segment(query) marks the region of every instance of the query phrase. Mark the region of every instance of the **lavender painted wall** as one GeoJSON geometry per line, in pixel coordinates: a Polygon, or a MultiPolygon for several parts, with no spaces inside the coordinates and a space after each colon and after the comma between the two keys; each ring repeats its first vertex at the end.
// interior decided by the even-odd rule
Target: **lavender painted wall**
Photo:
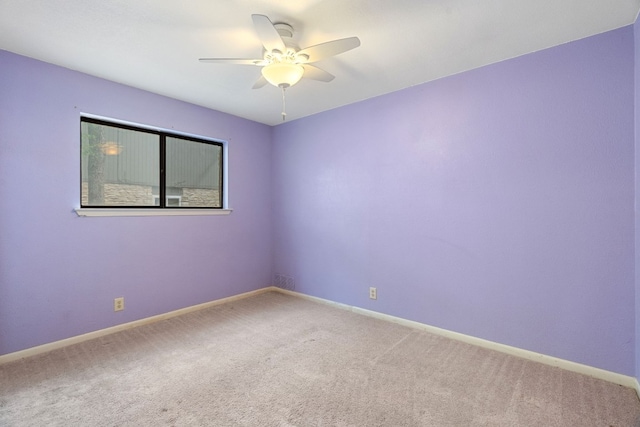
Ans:
{"type": "MultiPolygon", "coordinates": [[[[633,307],[640,309],[640,274],[634,283],[634,62],[640,62],[639,24],[272,128],[0,51],[0,224],[0,355],[267,285],[272,271],[293,276],[299,291],[629,375],[640,373],[640,324],[633,307]],[[235,211],[228,217],[81,218],[71,211],[78,203],[78,123],[80,111],[228,140],[230,144],[230,202],[235,211]],[[113,314],[113,297],[125,295],[127,309],[113,314]],[[378,287],[378,301],[367,299],[368,286],[378,287]]],[[[637,72],[635,103],[640,103],[637,72]]]]}
{"type": "Polygon", "coordinates": [[[270,282],[271,264],[271,185],[271,129],[266,126],[12,54],[0,50],[0,195],[3,202],[0,208],[0,355],[130,321],[267,286],[270,282]],[[235,210],[230,216],[174,217],[80,218],[72,210],[79,205],[79,123],[80,111],[229,141],[230,206],[235,210]],[[126,311],[113,313],[113,298],[125,296],[126,311]]]}
{"type": "Polygon", "coordinates": [[[635,374],[637,379],[640,380],[640,250],[640,219],[637,212],[640,205],[640,172],[639,168],[640,164],[640,19],[637,19],[634,25],[634,36],[635,84],[634,88],[635,98],[634,118],[635,122],[635,162],[636,166],[635,177],[635,249],[635,319],[635,374]]]}
{"type": "Polygon", "coordinates": [[[300,292],[385,313],[624,374],[634,375],[634,220],[633,27],[628,27],[478,69],[278,126],[273,135],[274,231],[274,272],[293,276],[300,292]],[[367,299],[370,285],[378,288],[378,301],[367,299]]]}

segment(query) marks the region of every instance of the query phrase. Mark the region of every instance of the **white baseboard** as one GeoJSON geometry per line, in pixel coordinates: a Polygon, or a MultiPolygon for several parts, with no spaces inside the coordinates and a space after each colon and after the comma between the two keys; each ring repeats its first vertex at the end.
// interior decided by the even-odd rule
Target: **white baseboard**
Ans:
{"type": "Polygon", "coordinates": [[[393,316],[300,293],[272,286],[184,308],[158,315],[68,338],[0,356],[0,364],[36,355],[74,344],[147,324],[182,315],[187,313],[246,298],[270,291],[275,291],[325,304],[359,314],[427,331],[431,333],[511,355],[600,379],[634,389],[640,398],[640,384],[636,378],[558,358],[482,339],[393,316]]]}
{"type": "Polygon", "coordinates": [[[117,332],[152,323],[185,314],[191,312],[242,299],[273,290],[272,288],[264,288],[196,305],[134,321],[95,331],[61,340],[49,343],[4,355],[0,355],[0,364],[7,363],[16,360],[37,355],[57,349],[117,332]]]}
{"type": "Polygon", "coordinates": [[[278,288],[272,287],[272,290],[326,304],[360,314],[422,330],[459,341],[508,354],[514,356],[541,363],[603,380],[634,389],[640,398],[640,385],[635,377],[620,374],[594,367],[510,346],[463,334],[405,319],[369,310],[347,305],[316,297],[278,288]]]}

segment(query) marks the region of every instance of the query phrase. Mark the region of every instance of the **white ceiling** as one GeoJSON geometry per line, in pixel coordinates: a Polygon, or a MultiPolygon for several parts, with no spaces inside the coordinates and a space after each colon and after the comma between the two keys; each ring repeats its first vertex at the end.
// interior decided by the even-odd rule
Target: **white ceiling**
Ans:
{"type": "Polygon", "coordinates": [[[331,83],[304,80],[287,90],[287,121],[291,120],[485,65],[632,24],[640,8],[639,0],[277,0],[15,0],[0,0],[0,49],[9,51],[270,125],[281,124],[281,90],[269,85],[257,90],[251,88],[260,75],[259,67],[200,63],[198,57],[261,58],[262,46],[253,27],[251,14],[265,14],[274,22],[285,22],[295,27],[294,39],[301,48],[344,37],[358,36],[362,42],[359,48],[314,64],[337,76],[331,83]]]}

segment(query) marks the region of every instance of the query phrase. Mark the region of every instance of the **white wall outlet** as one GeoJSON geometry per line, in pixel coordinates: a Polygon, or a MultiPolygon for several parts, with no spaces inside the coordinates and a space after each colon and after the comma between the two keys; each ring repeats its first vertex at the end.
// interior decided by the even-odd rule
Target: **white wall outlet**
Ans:
{"type": "Polygon", "coordinates": [[[373,287],[370,287],[369,290],[369,298],[372,299],[376,300],[377,298],[377,288],[373,287]]]}
{"type": "Polygon", "coordinates": [[[124,297],[119,297],[114,299],[114,311],[120,311],[124,310],[124,297]]]}

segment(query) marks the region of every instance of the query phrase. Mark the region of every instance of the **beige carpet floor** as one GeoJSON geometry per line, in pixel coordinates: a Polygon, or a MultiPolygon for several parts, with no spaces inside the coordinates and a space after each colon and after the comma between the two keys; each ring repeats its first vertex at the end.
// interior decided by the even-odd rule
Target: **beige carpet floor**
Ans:
{"type": "Polygon", "coordinates": [[[277,292],[270,292],[132,329],[21,360],[0,365],[0,426],[371,426],[640,426],[640,404],[633,390],[596,379],[529,361],[277,292]]]}

